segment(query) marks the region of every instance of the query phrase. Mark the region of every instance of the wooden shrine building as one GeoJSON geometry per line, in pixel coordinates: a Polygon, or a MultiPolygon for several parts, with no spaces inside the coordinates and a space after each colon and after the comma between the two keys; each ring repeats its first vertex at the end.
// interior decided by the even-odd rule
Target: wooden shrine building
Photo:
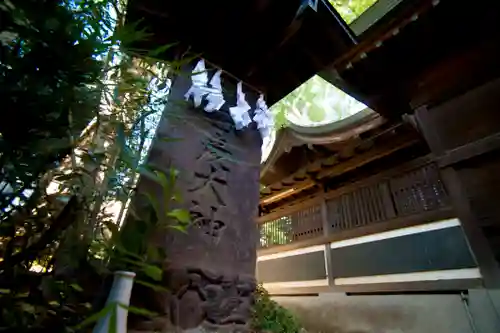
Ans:
{"type": "Polygon", "coordinates": [[[367,104],[378,113],[367,110],[333,124],[312,128],[292,126],[278,132],[274,146],[262,167],[261,180],[265,187],[261,192],[259,225],[261,233],[258,267],[259,279],[276,293],[307,293],[328,290],[363,292],[466,289],[483,285],[498,286],[498,256],[500,252],[500,212],[496,205],[499,163],[497,150],[500,119],[498,111],[500,82],[497,78],[499,66],[498,7],[479,19],[468,6],[454,1],[402,1],[390,18],[360,35],[360,42],[319,73],[331,82],[367,104]]]}

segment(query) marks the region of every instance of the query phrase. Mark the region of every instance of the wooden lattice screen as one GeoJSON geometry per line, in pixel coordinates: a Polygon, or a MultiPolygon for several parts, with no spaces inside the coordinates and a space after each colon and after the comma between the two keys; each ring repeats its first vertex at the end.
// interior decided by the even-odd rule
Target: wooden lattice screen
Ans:
{"type": "Polygon", "coordinates": [[[448,197],[441,180],[436,165],[429,164],[392,178],[383,180],[377,183],[359,187],[349,192],[329,198],[325,202],[326,210],[325,215],[328,222],[323,224],[321,204],[316,203],[273,220],[265,222],[259,225],[261,237],[260,247],[265,248],[273,246],[287,244],[307,239],[319,237],[325,234],[324,225],[328,225],[327,234],[353,229],[372,224],[440,209],[448,205],[448,197]]]}
{"type": "Polygon", "coordinates": [[[327,209],[327,218],[333,231],[346,230],[376,222],[388,220],[396,217],[393,205],[390,196],[390,190],[386,181],[375,185],[362,187],[349,193],[344,194],[339,197],[330,199],[326,201],[327,209]]]}

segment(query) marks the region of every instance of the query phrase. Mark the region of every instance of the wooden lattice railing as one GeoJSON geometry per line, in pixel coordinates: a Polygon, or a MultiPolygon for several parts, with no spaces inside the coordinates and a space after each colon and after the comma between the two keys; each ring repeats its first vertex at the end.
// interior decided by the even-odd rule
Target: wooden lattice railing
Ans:
{"type": "Polygon", "coordinates": [[[260,242],[260,248],[267,248],[335,234],[354,229],[392,220],[396,222],[402,220],[406,217],[416,216],[448,207],[449,203],[448,196],[441,180],[437,166],[433,163],[427,163],[401,173],[389,176],[385,178],[358,184],[349,190],[329,192],[320,198],[312,199],[302,205],[286,210],[281,214],[275,213],[259,218],[260,242]]]}

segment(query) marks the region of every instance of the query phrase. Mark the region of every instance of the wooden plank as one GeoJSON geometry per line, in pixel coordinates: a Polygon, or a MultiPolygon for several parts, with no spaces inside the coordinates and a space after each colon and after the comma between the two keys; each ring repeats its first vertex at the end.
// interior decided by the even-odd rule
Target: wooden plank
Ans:
{"type": "Polygon", "coordinates": [[[451,200],[462,223],[462,227],[472,251],[478,263],[480,270],[485,282],[485,286],[489,288],[500,288],[500,269],[492,251],[490,247],[487,239],[481,229],[477,218],[472,210],[471,206],[457,171],[451,168],[446,168],[441,171],[443,179],[449,190],[451,200]]]}
{"type": "Polygon", "coordinates": [[[415,78],[413,82],[419,82],[419,86],[414,86],[408,94],[413,97],[410,102],[411,109],[417,109],[424,105],[437,105],[482,83],[491,80],[498,76],[499,69],[496,65],[500,54],[500,49],[497,40],[493,39],[484,41],[472,48],[458,52],[454,52],[453,56],[444,58],[428,67],[415,78]]]}
{"type": "Polygon", "coordinates": [[[330,201],[326,203],[326,220],[329,227],[329,233],[334,232],[339,229],[340,219],[338,201],[330,201]]]}
{"type": "Polygon", "coordinates": [[[369,197],[370,206],[372,211],[373,221],[371,222],[377,222],[381,220],[380,211],[378,207],[376,195],[378,194],[374,192],[374,190],[373,186],[367,186],[366,188],[368,199],[369,197]]]}
{"type": "Polygon", "coordinates": [[[331,228],[331,224],[328,220],[328,210],[326,202],[326,200],[322,200],[321,203],[321,219],[323,231],[323,235],[326,236],[331,233],[330,232],[331,228]]]}
{"type": "Polygon", "coordinates": [[[340,207],[340,213],[342,217],[341,231],[349,228],[348,222],[349,215],[348,208],[349,210],[348,204],[348,200],[347,198],[348,194],[344,194],[339,197],[335,200],[338,200],[340,207]]]}
{"type": "Polygon", "coordinates": [[[465,291],[469,289],[482,287],[482,279],[462,279],[448,280],[426,281],[405,282],[391,283],[368,284],[362,285],[334,286],[332,289],[337,292],[360,293],[388,293],[403,294],[407,292],[417,292],[444,291],[465,291]]]}
{"type": "Polygon", "coordinates": [[[430,114],[429,110],[426,105],[424,105],[415,110],[415,115],[418,125],[430,148],[433,153],[438,155],[442,154],[445,150],[440,139],[439,135],[436,131],[435,126],[432,126],[432,118],[430,114]]]}
{"type": "Polygon", "coordinates": [[[409,214],[413,214],[419,211],[418,208],[418,203],[415,197],[415,183],[417,180],[415,176],[416,172],[414,171],[413,171],[402,177],[404,181],[403,181],[405,193],[406,198],[409,199],[407,203],[407,211],[409,214]]]}
{"type": "Polygon", "coordinates": [[[349,296],[355,297],[354,293],[362,294],[363,293],[370,293],[374,295],[378,293],[382,295],[385,293],[400,294],[408,294],[414,292],[419,292],[433,294],[439,293],[439,291],[448,293],[451,291],[465,291],[471,289],[483,288],[481,279],[467,279],[465,280],[449,280],[427,281],[422,281],[398,283],[369,284],[363,285],[337,286],[334,285],[326,286],[295,288],[278,288],[269,290],[270,295],[276,297],[285,296],[295,296],[316,295],[322,293],[336,292],[343,293],[353,293],[349,296]]]}
{"type": "Polygon", "coordinates": [[[359,237],[371,234],[384,232],[388,231],[427,223],[444,219],[456,217],[456,215],[451,207],[446,207],[434,211],[430,211],[419,214],[396,218],[387,221],[360,227],[355,229],[345,230],[326,236],[318,237],[281,246],[258,250],[258,255],[264,255],[297,249],[310,246],[319,245],[341,240],[359,237]]]}
{"type": "Polygon", "coordinates": [[[372,185],[369,188],[370,195],[372,199],[372,203],[374,208],[375,214],[375,220],[376,222],[384,220],[386,220],[385,216],[385,212],[383,212],[382,198],[381,197],[382,193],[378,192],[376,187],[372,185]]]}
{"type": "Polygon", "coordinates": [[[371,186],[371,191],[374,199],[374,203],[376,207],[377,211],[378,220],[377,221],[383,220],[387,220],[388,218],[386,217],[387,213],[384,205],[383,198],[385,194],[382,190],[382,185],[383,185],[387,182],[382,182],[378,184],[376,184],[371,186]]]}
{"type": "Polygon", "coordinates": [[[420,16],[425,14],[428,10],[432,8],[432,2],[428,0],[423,3],[413,4],[407,7],[399,17],[393,19],[386,25],[377,29],[370,33],[370,35],[365,37],[362,42],[358,44],[348,52],[344,53],[341,57],[337,58],[333,64],[333,67],[342,70],[350,63],[363,59],[362,54],[367,53],[377,48],[379,44],[394,37],[394,30],[398,30],[402,29],[407,25],[413,23],[412,17],[416,15],[420,16]]]}
{"type": "Polygon", "coordinates": [[[363,187],[360,188],[354,192],[356,196],[356,208],[358,212],[358,220],[359,218],[358,225],[360,226],[365,225],[367,222],[367,215],[365,210],[364,201],[362,194],[362,191],[363,187]]]}
{"type": "Polygon", "coordinates": [[[490,152],[500,149],[500,133],[496,133],[471,143],[447,151],[442,155],[437,158],[437,163],[441,168],[455,164],[490,152]]]}
{"type": "Polygon", "coordinates": [[[364,224],[368,224],[373,222],[374,220],[373,213],[371,209],[370,202],[370,198],[367,194],[367,188],[363,186],[360,190],[360,194],[362,201],[362,207],[364,214],[365,221],[364,224]]]}
{"type": "Polygon", "coordinates": [[[358,227],[360,226],[362,222],[362,218],[361,213],[359,206],[359,198],[358,200],[359,189],[356,190],[350,193],[351,201],[351,206],[353,217],[353,222],[354,226],[358,227]]]}
{"type": "Polygon", "coordinates": [[[371,221],[371,216],[370,212],[368,208],[368,204],[366,199],[364,195],[364,187],[358,190],[359,194],[360,202],[360,206],[362,217],[363,225],[366,225],[370,223],[371,221]]]}
{"type": "Polygon", "coordinates": [[[500,96],[498,92],[500,89],[500,78],[493,80],[466,92],[461,95],[438,106],[430,110],[420,109],[416,111],[417,120],[422,131],[432,151],[438,156],[444,154],[447,150],[454,149],[499,132],[500,114],[498,111],[500,107],[500,96]]]}
{"type": "Polygon", "coordinates": [[[349,229],[353,227],[354,216],[352,207],[352,203],[353,199],[352,196],[352,192],[344,195],[343,197],[345,201],[345,213],[346,211],[345,218],[345,229],[349,229]]]}
{"type": "Polygon", "coordinates": [[[370,189],[372,188],[370,187],[365,187],[363,189],[366,202],[368,211],[369,211],[369,221],[367,222],[372,223],[378,221],[376,207],[375,209],[373,199],[370,189]]]}
{"type": "Polygon", "coordinates": [[[381,183],[380,188],[383,195],[381,196],[383,203],[384,211],[387,219],[388,218],[394,218],[397,216],[397,212],[395,204],[392,197],[390,187],[389,189],[390,183],[388,182],[383,182],[385,183],[381,183]]]}

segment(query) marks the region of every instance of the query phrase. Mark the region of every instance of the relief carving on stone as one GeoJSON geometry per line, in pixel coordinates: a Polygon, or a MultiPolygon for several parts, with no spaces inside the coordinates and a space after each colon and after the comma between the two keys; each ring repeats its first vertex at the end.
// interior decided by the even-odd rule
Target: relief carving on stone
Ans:
{"type": "Polygon", "coordinates": [[[235,332],[245,332],[248,328],[248,321],[251,316],[251,309],[253,302],[253,293],[256,287],[255,277],[229,276],[217,274],[197,268],[185,268],[171,272],[172,278],[177,281],[173,284],[178,286],[174,292],[172,303],[172,320],[174,325],[183,329],[187,329],[200,326],[213,330],[235,332]]]}

